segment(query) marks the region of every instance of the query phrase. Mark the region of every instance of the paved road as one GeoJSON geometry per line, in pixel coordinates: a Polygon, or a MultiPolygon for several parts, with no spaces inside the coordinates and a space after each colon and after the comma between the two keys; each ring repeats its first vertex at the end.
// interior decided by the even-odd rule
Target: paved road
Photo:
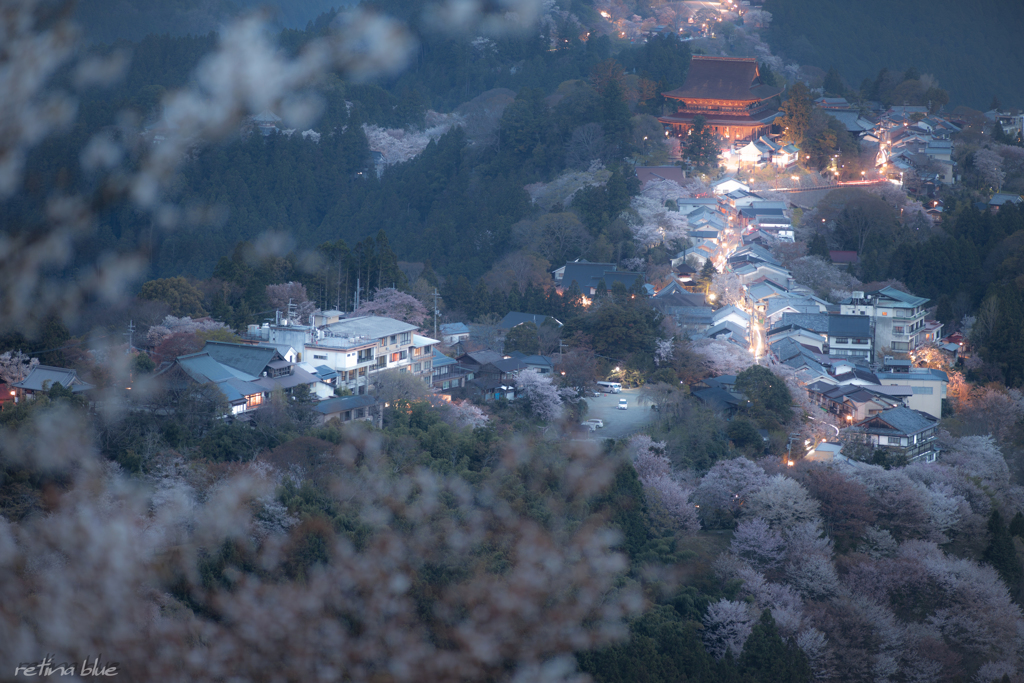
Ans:
{"type": "Polygon", "coordinates": [[[602,419],[605,427],[592,432],[593,437],[600,439],[617,439],[631,433],[648,423],[651,417],[651,412],[648,406],[641,406],[637,404],[638,389],[624,389],[620,394],[602,394],[602,396],[587,399],[589,409],[585,419],[596,418],[602,419]],[[625,398],[628,403],[628,408],[620,411],[617,407],[620,398],[625,398]]]}

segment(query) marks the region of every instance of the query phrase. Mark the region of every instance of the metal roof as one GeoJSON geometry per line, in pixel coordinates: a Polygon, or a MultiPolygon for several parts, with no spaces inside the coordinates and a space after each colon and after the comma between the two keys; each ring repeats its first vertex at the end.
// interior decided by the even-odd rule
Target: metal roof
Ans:
{"type": "Polygon", "coordinates": [[[74,394],[92,389],[95,387],[79,379],[75,370],[45,365],[37,365],[31,369],[25,379],[10,386],[30,391],[45,391],[55,384],[71,389],[74,394]]]}
{"type": "Polygon", "coordinates": [[[376,402],[376,398],[372,395],[365,394],[359,395],[333,398],[318,402],[312,409],[326,415],[335,414],[349,410],[373,406],[376,402]]]}
{"type": "Polygon", "coordinates": [[[899,434],[908,436],[916,434],[931,428],[937,424],[937,420],[919,411],[901,406],[883,411],[852,427],[850,430],[864,432],[895,432],[899,434]],[[882,422],[885,426],[879,425],[878,422],[882,422]]]}
{"type": "Polygon", "coordinates": [[[284,360],[277,348],[215,341],[207,341],[202,350],[219,363],[239,371],[249,376],[242,379],[258,378],[267,366],[274,360],[284,360]]]}
{"type": "MultiPolygon", "coordinates": [[[[549,316],[542,314],[533,314],[517,312],[509,312],[501,321],[498,326],[500,329],[510,329],[524,323],[531,322],[540,327],[549,316]]],[[[578,280],[581,289],[589,285],[578,280]]],[[[571,281],[567,278],[562,281],[567,284],[571,281]]]]}
{"type": "Polygon", "coordinates": [[[846,337],[867,338],[871,336],[870,329],[870,318],[867,316],[843,315],[827,315],[828,325],[827,330],[830,337],[846,337]]]}
{"type": "Polygon", "coordinates": [[[363,337],[377,340],[389,336],[414,331],[418,328],[414,325],[390,318],[378,316],[362,316],[338,321],[324,327],[337,337],[356,338],[363,337]]]}
{"type": "Polygon", "coordinates": [[[435,348],[432,355],[432,364],[433,368],[443,367],[449,365],[456,364],[457,361],[443,354],[435,348]]]}

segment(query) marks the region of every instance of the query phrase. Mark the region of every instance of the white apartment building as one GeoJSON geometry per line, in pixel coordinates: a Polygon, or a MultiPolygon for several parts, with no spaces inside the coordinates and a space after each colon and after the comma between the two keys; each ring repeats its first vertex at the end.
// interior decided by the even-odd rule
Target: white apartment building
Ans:
{"type": "Polygon", "coordinates": [[[906,353],[919,347],[926,342],[925,318],[928,299],[910,295],[889,286],[875,292],[853,292],[851,297],[840,303],[840,314],[845,315],[866,315],[872,318],[875,353],[879,354],[891,352],[906,353]]]}
{"type": "Polygon", "coordinates": [[[286,344],[303,349],[300,359],[315,366],[325,365],[338,373],[337,386],[348,390],[357,395],[368,393],[374,374],[389,369],[411,372],[429,385],[432,377],[432,350],[437,340],[415,334],[417,326],[390,318],[373,316],[363,316],[338,320],[317,326],[287,324],[269,325],[259,329],[260,336],[271,343],[286,344]]]}

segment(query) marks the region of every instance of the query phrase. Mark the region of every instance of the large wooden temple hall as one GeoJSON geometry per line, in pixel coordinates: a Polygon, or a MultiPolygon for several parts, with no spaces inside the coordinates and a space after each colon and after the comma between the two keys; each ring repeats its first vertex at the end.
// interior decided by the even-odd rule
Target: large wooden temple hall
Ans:
{"type": "Polygon", "coordinates": [[[756,59],[701,56],[693,56],[685,83],[681,88],[663,93],[664,97],[679,101],[680,105],[677,112],[660,117],[660,121],[677,133],[686,134],[696,116],[703,115],[709,128],[717,135],[734,140],[753,138],[769,133],[773,121],[780,115],[777,97],[782,90],[762,82],[756,59]]]}

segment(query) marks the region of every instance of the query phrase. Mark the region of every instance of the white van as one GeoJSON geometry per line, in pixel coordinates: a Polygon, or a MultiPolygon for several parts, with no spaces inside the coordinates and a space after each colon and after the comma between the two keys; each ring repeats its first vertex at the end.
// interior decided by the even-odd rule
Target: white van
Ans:
{"type": "Polygon", "coordinates": [[[597,384],[600,390],[605,393],[620,393],[622,389],[621,384],[617,382],[603,381],[599,381],[597,384]]]}

